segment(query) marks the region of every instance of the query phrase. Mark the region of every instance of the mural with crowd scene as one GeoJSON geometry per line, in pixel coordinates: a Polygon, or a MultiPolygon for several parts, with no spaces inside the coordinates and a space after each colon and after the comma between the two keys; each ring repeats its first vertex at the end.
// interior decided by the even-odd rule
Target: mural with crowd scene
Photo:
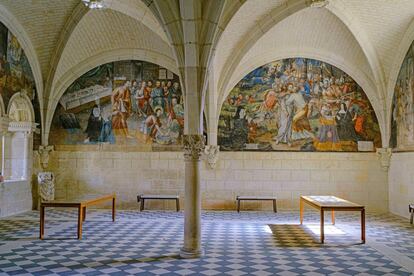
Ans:
{"type": "Polygon", "coordinates": [[[290,58],[272,62],[255,69],[244,77],[232,90],[223,104],[219,118],[218,141],[221,150],[234,151],[254,150],[267,151],[372,151],[377,147],[381,147],[381,138],[379,125],[373,109],[366,95],[360,86],[348,74],[333,66],[321,61],[303,58],[290,58]]]}
{"type": "Polygon", "coordinates": [[[390,146],[395,148],[396,150],[405,151],[414,151],[414,42],[410,47],[403,61],[396,83],[394,93],[392,109],[391,133],[390,146]]]}
{"type": "Polygon", "coordinates": [[[88,145],[92,144],[141,145],[167,149],[181,146],[184,124],[184,112],[183,97],[179,77],[170,71],[155,64],[143,61],[133,60],[113,62],[101,65],[87,72],[70,85],[60,99],[53,119],[50,137],[50,143],[57,145],[88,145]]]}
{"type": "MultiPolygon", "coordinates": [[[[14,94],[19,92],[28,96],[35,111],[35,121],[40,128],[40,109],[36,89],[34,77],[27,57],[16,36],[12,34],[4,24],[0,23],[0,94],[4,103],[6,113],[10,100],[14,94]]],[[[34,147],[36,148],[40,143],[40,130],[38,129],[34,134],[34,147]]],[[[29,111],[25,110],[21,110],[21,116],[16,116],[20,118],[12,118],[10,119],[22,120],[26,117],[23,113],[29,111]]]]}

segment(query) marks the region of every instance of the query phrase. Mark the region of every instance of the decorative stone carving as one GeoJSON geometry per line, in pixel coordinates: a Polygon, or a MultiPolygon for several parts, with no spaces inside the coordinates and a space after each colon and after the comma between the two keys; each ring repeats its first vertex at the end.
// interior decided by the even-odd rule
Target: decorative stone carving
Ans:
{"type": "Polygon", "coordinates": [[[376,152],[379,157],[382,169],[387,172],[390,166],[390,162],[392,154],[392,149],[390,148],[377,148],[377,150],[376,152]]]}
{"type": "Polygon", "coordinates": [[[8,130],[11,132],[26,132],[30,133],[35,131],[37,123],[27,122],[22,122],[10,121],[9,124],[8,130]]]}
{"type": "Polygon", "coordinates": [[[40,163],[43,169],[45,169],[48,167],[49,157],[50,151],[51,153],[54,149],[55,148],[51,145],[46,145],[48,146],[39,146],[39,150],[38,150],[40,158],[40,163]]]}
{"type": "Polygon", "coordinates": [[[329,3],[329,1],[327,0],[310,0],[308,3],[309,6],[311,7],[322,8],[328,5],[329,3]]]}
{"type": "Polygon", "coordinates": [[[185,160],[189,161],[194,160],[200,160],[200,158],[205,146],[204,136],[202,135],[184,135],[183,138],[184,152],[184,156],[185,160]]]}
{"type": "Polygon", "coordinates": [[[8,132],[9,124],[9,118],[5,117],[0,117],[0,132],[3,133],[8,132]]]}
{"type": "Polygon", "coordinates": [[[38,172],[38,177],[39,195],[41,199],[47,201],[54,200],[55,194],[54,176],[52,172],[40,172],[39,174],[38,172]]]}
{"type": "Polygon", "coordinates": [[[219,150],[220,146],[216,145],[207,145],[205,148],[204,152],[207,158],[207,161],[211,169],[215,169],[219,156],[219,150]]]}

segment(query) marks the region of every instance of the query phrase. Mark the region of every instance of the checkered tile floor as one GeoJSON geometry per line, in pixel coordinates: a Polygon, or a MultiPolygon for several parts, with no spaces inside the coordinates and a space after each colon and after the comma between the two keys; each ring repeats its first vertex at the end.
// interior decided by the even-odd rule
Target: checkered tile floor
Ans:
{"type": "Polygon", "coordinates": [[[410,275],[414,270],[414,227],[405,220],[392,215],[367,213],[367,245],[360,244],[359,215],[350,213],[338,213],[336,225],[330,225],[328,215],[326,219],[326,243],[322,245],[318,243],[319,235],[319,214],[308,211],[305,215],[305,225],[298,225],[298,212],[280,212],[276,214],[268,212],[204,212],[202,216],[203,246],[206,254],[200,259],[180,259],[178,254],[183,242],[183,213],[150,211],[118,211],[116,223],[111,222],[110,210],[88,210],[87,220],[84,224],[82,241],[76,240],[76,211],[72,209],[51,209],[46,211],[46,240],[38,240],[38,212],[29,212],[0,220],[0,275],[194,275],[406,275],[410,275]]]}

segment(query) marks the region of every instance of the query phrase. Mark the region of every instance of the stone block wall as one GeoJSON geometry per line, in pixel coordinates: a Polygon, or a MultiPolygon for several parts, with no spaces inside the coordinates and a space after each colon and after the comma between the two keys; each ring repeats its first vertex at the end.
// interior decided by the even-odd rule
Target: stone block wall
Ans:
{"type": "MultiPolygon", "coordinates": [[[[201,160],[202,168],[201,174],[202,184],[202,209],[221,209],[235,210],[235,195],[277,195],[279,209],[298,209],[299,195],[336,195],[365,205],[371,210],[387,212],[388,208],[388,196],[387,173],[383,171],[375,153],[311,153],[289,152],[221,152],[216,169],[210,169],[206,161],[201,160]]],[[[56,196],[72,196],[90,193],[117,193],[120,208],[138,208],[136,197],[138,193],[167,194],[179,194],[184,206],[184,167],[183,152],[123,152],[101,151],[57,151],[51,153],[48,170],[53,171],[56,177],[56,196]]],[[[260,209],[271,210],[271,202],[244,202],[242,208],[254,210],[260,209]]],[[[148,201],[148,208],[174,209],[174,202],[164,202],[148,201]]],[[[37,156],[34,170],[39,168],[37,156]]]]}
{"type": "Polygon", "coordinates": [[[408,208],[408,204],[414,203],[414,152],[408,152],[406,153],[393,153],[391,160],[391,164],[389,172],[389,210],[393,213],[405,217],[409,218],[408,208]]]}
{"type": "Polygon", "coordinates": [[[32,193],[31,188],[30,181],[24,180],[9,180],[0,183],[0,217],[10,216],[11,215],[31,210],[32,206],[32,193]]]}

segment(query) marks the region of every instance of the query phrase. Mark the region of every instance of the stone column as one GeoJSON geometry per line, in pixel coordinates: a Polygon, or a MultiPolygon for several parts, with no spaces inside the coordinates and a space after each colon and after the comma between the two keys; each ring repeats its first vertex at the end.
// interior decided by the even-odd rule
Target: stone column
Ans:
{"type": "Polygon", "coordinates": [[[2,135],[2,158],[1,163],[2,161],[1,168],[1,174],[2,174],[4,178],[5,176],[5,165],[6,157],[5,159],[6,153],[6,133],[3,132],[2,135]]]}
{"type": "Polygon", "coordinates": [[[203,254],[203,250],[201,246],[201,200],[200,177],[200,158],[204,148],[204,137],[201,135],[184,135],[184,148],[185,170],[185,206],[184,210],[185,214],[184,225],[184,244],[180,252],[180,256],[183,258],[195,258],[199,257],[203,254]]]}
{"type": "Polygon", "coordinates": [[[25,132],[23,133],[24,143],[23,162],[23,171],[22,178],[24,179],[28,179],[29,161],[30,156],[29,151],[29,144],[31,136],[31,132],[25,132]]]}

